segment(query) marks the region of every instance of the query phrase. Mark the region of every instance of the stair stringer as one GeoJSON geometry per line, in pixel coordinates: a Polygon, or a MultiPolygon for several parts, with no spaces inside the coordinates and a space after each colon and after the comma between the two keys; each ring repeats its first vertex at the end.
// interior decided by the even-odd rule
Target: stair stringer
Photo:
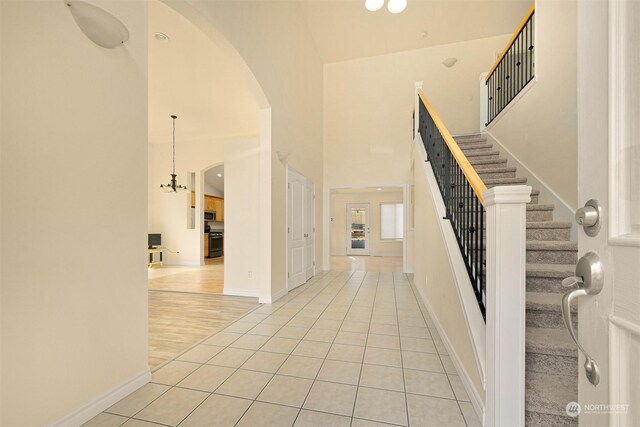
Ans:
{"type": "Polygon", "coordinates": [[[415,270],[414,283],[426,308],[433,319],[461,378],[464,386],[480,419],[484,421],[486,378],[486,325],[482,315],[450,222],[443,219],[446,215],[444,202],[441,195],[430,163],[426,162],[426,152],[419,135],[413,142],[413,155],[416,190],[416,201],[414,239],[414,262],[415,270]],[[423,253],[418,248],[420,238],[438,239],[443,247],[448,268],[455,290],[455,303],[459,307],[470,349],[472,350],[475,366],[471,367],[464,363],[461,357],[460,338],[452,336],[456,332],[438,312],[438,305],[443,301],[451,302],[452,296],[441,286],[437,291],[429,289],[436,280],[445,280],[443,276],[430,277],[429,271],[438,268],[436,260],[416,258],[423,253]],[[418,235],[419,223],[423,220],[436,221],[439,232],[435,235],[423,236],[418,235]],[[429,206],[428,212],[420,212],[421,199],[429,206]],[[473,379],[474,375],[480,378],[480,388],[473,379]],[[425,185],[424,191],[418,191],[420,184],[425,185]],[[425,274],[421,274],[420,265],[424,265],[425,274]],[[424,179],[423,183],[417,182],[424,179]],[[429,262],[433,263],[430,267],[429,262]]]}

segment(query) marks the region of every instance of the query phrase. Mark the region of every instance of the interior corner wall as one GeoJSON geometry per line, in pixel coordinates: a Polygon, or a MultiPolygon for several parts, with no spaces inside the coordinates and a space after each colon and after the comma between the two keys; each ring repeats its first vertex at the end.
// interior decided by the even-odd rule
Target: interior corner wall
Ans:
{"type": "Polygon", "coordinates": [[[492,123],[487,130],[515,157],[543,182],[574,211],[577,207],[577,1],[537,0],[535,13],[536,25],[536,83],[499,118],[492,123]]]}
{"type": "Polygon", "coordinates": [[[381,239],[380,220],[381,203],[403,203],[403,188],[396,191],[373,192],[341,193],[331,192],[331,216],[330,220],[331,228],[331,243],[330,247],[332,256],[341,256],[346,255],[347,243],[347,204],[352,203],[368,203],[370,207],[369,219],[370,223],[370,234],[369,243],[371,256],[403,256],[403,242],[396,240],[385,240],[381,239]]]}
{"type": "Polygon", "coordinates": [[[428,301],[433,314],[444,330],[446,337],[456,354],[450,356],[459,358],[465,373],[459,373],[466,376],[472,384],[478,396],[484,396],[484,390],[479,370],[474,355],[474,350],[471,336],[466,325],[464,310],[457,293],[456,285],[444,241],[438,223],[440,219],[433,202],[423,165],[416,164],[414,172],[415,186],[415,219],[413,255],[414,259],[414,283],[424,301],[428,301]]]}
{"type": "Polygon", "coordinates": [[[328,187],[403,185],[410,182],[409,163],[412,134],[412,113],[416,81],[423,81],[425,93],[451,132],[459,134],[479,131],[478,80],[480,74],[491,66],[495,54],[500,51],[508,39],[508,35],[500,36],[328,64],[324,65],[324,137],[325,183],[328,187]],[[459,61],[451,68],[446,68],[441,62],[448,57],[456,57],[459,61]]]}
{"type": "Polygon", "coordinates": [[[49,425],[133,379],[148,376],[147,349],[147,273],[146,269],[147,187],[147,3],[135,1],[91,1],[119,18],[130,31],[130,40],[122,46],[107,50],[94,44],[79,29],[63,1],[1,1],[1,132],[2,231],[1,252],[1,338],[2,345],[0,425],[12,426],[49,425]]]}
{"type": "MultiPolygon", "coordinates": [[[[271,262],[268,272],[272,295],[276,295],[286,288],[286,164],[278,158],[278,152],[288,154],[286,162],[316,183],[316,218],[322,218],[323,152],[322,102],[323,68],[299,2],[267,1],[242,1],[200,2],[193,0],[186,1],[212,23],[228,40],[241,55],[259,83],[268,100],[271,111],[271,146],[268,152],[261,151],[261,155],[268,156],[271,163],[269,179],[271,183],[270,211],[271,215],[271,262]]],[[[316,253],[319,259],[322,255],[322,238],[316,238],[316,253]]],[[[322,236],[322,223],[319,219],[316,223],[316,236],[322,236]]],[[[321,266],[322,260],[317,259],[316,264],[321,266]]],[[[261,175],[261,180],[268,179],[261,175]]]]}

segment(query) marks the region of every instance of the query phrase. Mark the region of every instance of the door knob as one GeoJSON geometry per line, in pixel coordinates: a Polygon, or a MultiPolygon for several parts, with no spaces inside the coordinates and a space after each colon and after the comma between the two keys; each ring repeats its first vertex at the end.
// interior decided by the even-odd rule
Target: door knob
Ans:
{"type": "Polygon", "coordinates": [[[601,292],[604,281],[604,277],[602,265],[598,255],[593,252],[587,252],[577,263],[575,276],[564,279],[562,282],[562,287],[577,287],[563,295],[562,300],[561,307],[563,319],[566,326],[571,337],[579,349],[584,355],[586,360],[584,366],[588,380],[594,385],[598,385],[600,378],[600,373],[598,365],[594,359],[590,356],[580,343],[573,327],[571,312],[571,301],[579,296],[595,295],[601,292]]]}
{"type": "Polygon", "coordinates": [[[592,199],[586,202],[585,206],[577,210],[575,214],[575,217],[577,224],[582,226],[586,234],[591,237],[597,235],[601,227],[602,208],[596,199],[592,199]]]}

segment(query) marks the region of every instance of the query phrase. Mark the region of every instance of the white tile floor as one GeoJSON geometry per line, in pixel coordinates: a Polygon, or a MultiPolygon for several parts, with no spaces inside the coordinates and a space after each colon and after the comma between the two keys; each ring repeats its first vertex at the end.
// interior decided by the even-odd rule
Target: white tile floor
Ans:
{"type": "Polygon", "coordinates": [[[419,302],[407,276],[401,273],[353,272],[324,272],[274,304],[262,306],[183,354],[153,373],[153,381],[88,422],[86,426],[280,426],[380,426],[384,425],[419,426],[479,426],[478,421],[461,381],[430,319],[419,302]]]}

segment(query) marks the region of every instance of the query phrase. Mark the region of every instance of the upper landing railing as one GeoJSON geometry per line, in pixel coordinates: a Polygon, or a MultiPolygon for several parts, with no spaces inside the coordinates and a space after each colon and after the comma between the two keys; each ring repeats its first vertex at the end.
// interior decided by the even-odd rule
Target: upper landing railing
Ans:
{"type": "Polygon", "coordinates": [[[485,126],[492,122],[534,77],[535,69],[535,57],[534,53],[535,35],[535,19],[534,14],[536,6],[532,6],[526,14],[499,57],[490,70],[485,79],[488,92],[488,98],[487,121],[485,126]]]}
{"type": "Polygon", "coordinates": [[[423,93],[419,90],[419,119],[418,128],[446,208],[446,218],[449,219],[465,263],[466,268],[483,316],[485,316],[485,253],[483,247],[485,229],[484,194],[487,188],[423,93]]]}

